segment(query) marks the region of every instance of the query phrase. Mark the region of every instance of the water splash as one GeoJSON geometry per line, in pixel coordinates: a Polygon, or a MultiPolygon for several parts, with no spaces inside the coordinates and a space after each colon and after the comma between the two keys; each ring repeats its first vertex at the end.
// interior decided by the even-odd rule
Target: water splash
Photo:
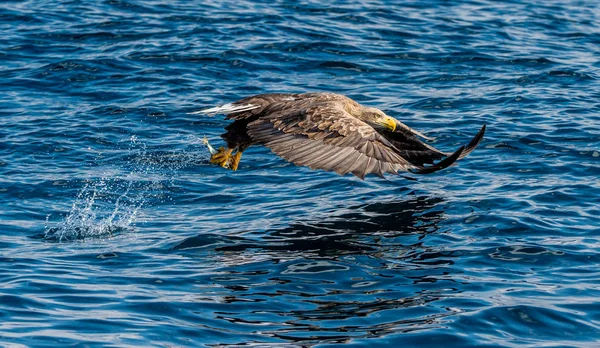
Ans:
{"type": "MultiPolygon", "coordinates": [[[[124,232],[134,232],[135,223],[140,219],[142,208],[154,200],[162,201],[166,187],[171,183],[177,175],[177,171],[190,166],[197,165],[200,161],[205,162],[206,154],[197,152],[195,148],[190,151],[167,152],[155,151],[150,151],[146,143],[140,141],[135,135],[129,139],[129,146],[122,159],[118,168],[111,168],[105,171],[102,177],[89,179],[80,190],[75,199],[69,212],[62,216],[60,221],[52,224],[47,216],[44,232],[44,239],[48,241],[65,242],[93,238],[109,238],[124,232]],[[126,174],[122,173],[123,169],[127,170],[126,174]]],[[[111,159],[106,165],[114,167],[115,160],[111,159]]],[[[103,165],[102,160],[98,159],[96,164],[103,165]]]]}
{"type": "Polygon", "coordinates": [[[79,240],[92,237],[111,237],[125,231],[133,231],[133,226],[145,202],[144,191],[136,193],[132,190],[136,181],[131,177],[124,181],[116,179],[102,179],[88,183],[81,189],[72,205],[71,210],[65,215],[63,220],[51,228],[47,219],[45,226],[44,238],[47,240],[61,242],[79,240]]]}

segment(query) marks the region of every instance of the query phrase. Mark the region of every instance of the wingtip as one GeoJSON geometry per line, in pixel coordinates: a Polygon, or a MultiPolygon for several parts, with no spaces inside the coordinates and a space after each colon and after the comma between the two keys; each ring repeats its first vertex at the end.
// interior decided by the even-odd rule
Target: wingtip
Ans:
{"type": "Polygon", "coordinates": [[[444,169],[448,167],[458,160],[466,147],[463,145],[457,150],[449,156],[437,163],[431,166],[425,167],[420,167],[411,171],[412,173],[417,174],[427,174],[435,172],[444,169]]]}
{"type": "Polygon", "coordinates": [[[475,135],[466,147],[465,151],[463,153],[459,159],[461,159],[465,157],[475,149],[483,139],[486,130],[486,126],[484,123],[483,125],[476,135],[475,135]]]}
{"type": "Polygon", "coordinates": [[[481,128],[474,138],[477,138],[482,139],[485,133],[486,129],[486,124],[483,124],[481,128]]]}
{"type": "Polygon", "coordinates": [[[431,166],[425,167],[419,167],[411,171],[412,173],[417,174],[427,174],[435,172],[448,167],[458,160],[463,158],[475,149],[483,139],[486,129],[486,124],[484,124],[478,132],[469,143],[469,144],[461,146],[459,149],[438,163],[431,166]]]}

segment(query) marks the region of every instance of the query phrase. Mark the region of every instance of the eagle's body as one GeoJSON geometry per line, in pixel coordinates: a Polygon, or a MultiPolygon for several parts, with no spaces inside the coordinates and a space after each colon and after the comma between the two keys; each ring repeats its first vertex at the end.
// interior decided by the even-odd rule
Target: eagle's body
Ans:
{"type": "Polygon", "coordinates": [[[227,141],[227,149],[222,149],[211,157],[211,162],[236,170],[242,153],[248,147],[254,144],[264,145],[283,158],[297,165],[337,172],[342,175],[351,173],[361,178],[370,173],[382,176],[386,172],[395,174],[399,171],[408,171],[420,174],[430,173],[445,168],[472,151],[482,139],[485,129],[485,125],[466,147],[462,147],[452,154],[442,152],[420,141],[417,137],[423,135],[377,109],[363,106],[342,94],[323,93],[286,94],[264,94],[249,97],[233,103],[197,112],[208,114],[224,113],[234,121],[226,127],[227,132],[221,136],[227,141]]]}

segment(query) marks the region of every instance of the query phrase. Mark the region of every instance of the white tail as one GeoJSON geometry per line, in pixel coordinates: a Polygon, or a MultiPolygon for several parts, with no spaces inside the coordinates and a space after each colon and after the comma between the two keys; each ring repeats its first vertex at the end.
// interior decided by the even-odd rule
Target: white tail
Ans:
{"type": "Polygon", "coordinates": [[[187,114],[196,115],[201,114],[205,114],[209,116],[213,116],[217,114],[228,114],[252,110],[260,107],[261,106],[250,104],[240,105],[236,105],[232,103],[228,103],[223,105],[211,108],[193,112],[187,114]]]}

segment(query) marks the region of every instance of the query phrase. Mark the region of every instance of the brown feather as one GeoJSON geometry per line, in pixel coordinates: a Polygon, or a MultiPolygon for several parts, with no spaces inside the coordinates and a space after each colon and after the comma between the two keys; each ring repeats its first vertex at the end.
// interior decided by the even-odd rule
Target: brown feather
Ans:
{"type": "Polygon", "coordinates": [[[280,93],[251,96],[233,103],[233,109],[243,110],[229,114],[226,118],[235,120],[224,135],[230,147],[238,146],[243,149],[252,144],[261,144],[270,148],[281,157],[295,164],[307,166],[313,169],[322,169],[336,172],[342,175],[351,173],[361,178],[370,173],[382,176],[386,173],[396,173],[400,170],[418,173],[429,173],[445,168],[472,151],[479,144],[485,131],[485,125],[468,145],[451,154],[440,151],[418,139],[415,134],[421,134],[406,127],[399,127],[395,132],[374,128],[360,118],[366,110],[371,110],[342,95],[331,93],[288,94],[280,93]],[[245,134],[228,134],[241,129],[247,129],[245,134]],[[235,139],[242,139],[247,143],[237,144],[235,139]]]}
{"type": "Polygon", "coordinates": [[[257,142],[263,144],[285,159],[298,165],[307,165],[313,168],[335,171],[343,175],[352,172],[361,177],[371,172],[381,176],[385,172],[395,172],[391,166],[382,165],[384,161],[399,164],[403,167],[413,167],[391,147],[384,145],[387,141],[371,127],[362,121],[352,116],[341,107],[339,103],[325,102],[311,104],[307,109],[287,114],[283,113],[273,114],[264,119],[249,123],[248,127],[250,136],[257,142]],[[372,164],[365,166],[366,172],[357,172],[357,168],[364,168],[356,162],[360,159],[372,164]],[[303,119],[299,122],[299,114],[303,114],[303,119]]]}

